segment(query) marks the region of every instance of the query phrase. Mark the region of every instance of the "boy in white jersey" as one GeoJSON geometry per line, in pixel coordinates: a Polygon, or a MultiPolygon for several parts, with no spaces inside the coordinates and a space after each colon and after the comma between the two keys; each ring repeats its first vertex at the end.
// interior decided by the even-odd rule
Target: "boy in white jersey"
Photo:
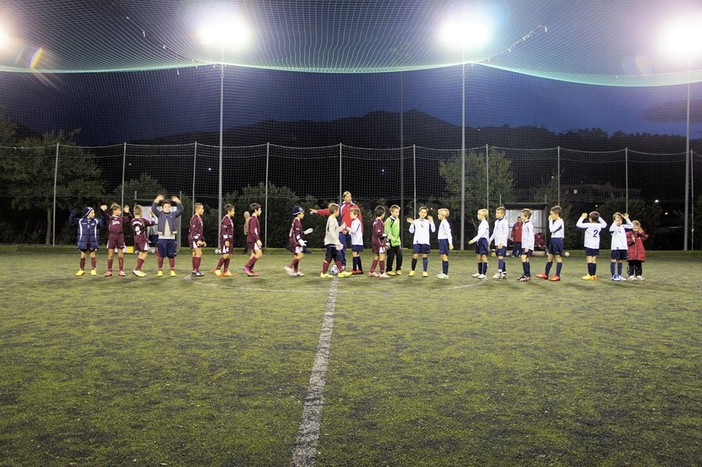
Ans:
{"type": "Polygon", "coordinates": [[[352,270],[352,274],[355,275],[363,274],[362,260],[360,255],[363,251],[363,232],[361,222],[359,218],[360,214],[360,208],[355,207],[350,210],[350,217],[352,220],[349,230],[351,237],[351,245],[353,266],[352,270]]]}
{"type": "Polygon", "coordinates": [[[440,223],[438,233],[438,239],[439,247],[442,263],[442,272],[436,276],[440,279],[448,279],[449,263],[448,257],[449,255],[449,251],[454,249],[454,246],[452,242],[452,234],[450,225],[447,219],[449,215],[449,210],[445,208],[438,209],[438,216],[440,223]]]}
{"type": "Polygon", "coordinates": [[[596,260],[599,253],[601,233],[602,230],[607,227],[607,223],[602,219],[596,210],[588,214],[583,212],[576,224],[577,228],[585,230],[584,244],[588,273],[581,279],[592,281],[597,280],[596,272],[597,268],[596,260]],[[589,222],[584,221],[589,217],[589,222]]]}
{"type": "Polygon", "coordinates": [[[489,224],[487,220],[488,214],[488,210],[484,208],[477,211],[477,217],[480,222],[478,227],[478,231],[475,237],[468,242],[469,245],[476,244],[475,249],[478,268],[478,272],[473,274],[472,276],[479,279],[485,279],[488,266],[489,244],[489,240],[490,236],[489,231],[489,224]]]}
{"type": "Polygon", "coordinates": [[[523,275],[517,280],[521,282],[527,282],[531,280],[530,267],[529,258],[532,256],[535,242],[535,238],[533,225],[530,221],[532,214],[530,209],[524,208],[521,212],[521,218],[523,223],[521,240],[522,244],[521,258],[523,269],[523,275]]]}
{"type": "Polygon", "coordinates": [[[612,236],[611,245],[611,257],[610,270],[612,277],[612,281],[623,281],[627,280],[622,275],[623,261],[627,259],[628,248],[626,234],[626,230],[633,230],[633,225],[629,219],[628,213],[624,213],[616,212],[613,216],[614,221],[609,228],[612,236]],[[616,265],[616,275],[615,272],[615,263],[616,265]]]}
{"type": "Polygon", "coordinates": [[[556,282],[561,280],[560,276],[562,268],[562,257],[564,250],[564,223],[561,217],[562,209],[560,206],[553,206],[550,211],[548,219],[549,221],[549,229],[551,237],[548,252],[547,260],[544,273],[538,274],[537,277],[547,280],[556,282]],[[555,275],[549,278],[549,274],[552,267],[554,256],[557,262],[555,275]]]}
{"type": "MultiPolygon", "coordinates": [[[[506,255],[508,241],[510,230],[507,220],[505,219],[506,211],[505,207],[498,207],[495,212],[496,218],[492,235],[489,237],[488,246],[494,241],[495,249],[498,260],[498,271],[493,275],[493,279],[506,279],[506,265],[504,259],[506,255]]],[[[520,241],[520,239],[514,241],[520,241]]]]}
{"type": "Polygon", "coordinates": [[[409,232],[414,234],[413,243],[413,252],[411,268],[409,275],[410,277],[414,276],[418,258],[422,254],[423,264],[423,277],[428,277],[428,255],[430,252],[430,233],[435,232],[436,228],[433,222],[432,216],[427,216],[428,208],[422,205],[419,209],[419,216],[417,219],[407,218],[407,222],[410,223],[409,232]]]}

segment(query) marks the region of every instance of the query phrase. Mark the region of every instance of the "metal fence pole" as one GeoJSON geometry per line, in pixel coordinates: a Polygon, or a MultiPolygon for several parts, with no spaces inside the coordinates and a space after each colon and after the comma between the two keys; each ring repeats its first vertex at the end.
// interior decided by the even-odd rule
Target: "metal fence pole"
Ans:
{"type": "Polygon", "coordinates": [[[196,169],[197,147],[197,142],[194,143],[193,164],[193,170],[192,193],[192,212],[194,216],[195,209],[195,205],[196,199],[195,195],[196,191],[196,169]]]}
{"type": "Polygon", "coordinates": [[[122,172],[121,193],[121,206],[124,206],[124,190],[125,180],[126,162],[126,158],[127,144],[125,141],[123,144],[123,155],[122,172]]]}
{"type": "Polygon", "coordinates": [[[628,152],[628,148],[625,148],[625,209],[628,214],[629,211],[629,175],[628,152]]]}
{"type": "Polygon", "coordinates": [[[417,178],[416,155],[416,144],[413,144],[413,185],[414,189],[413,194],[414,192],[413,199],[413,218],[417,218],[417,178]]]}
{"type": "Polygon", "coordinates": [[[343,180],[342,176],[343,172],[343,143],[340,143],[339,146],[339,198],[342,202],[343,200],[342,196],[343,190],[343,186],[342,182],[343,180]]]}
{"type": "Polygon", "coordinates": [[[690,159],[691,165],[690,172],[691,178],[690,182],[691,196],[691,242],[691,249],[694,250],[695,248],[695,241],[694,237],[695,229],[695,216],[694,209],[695,211],[694,184],[694,151],[691,150],[690,159]]]}
{"type": "Polygon", "coordinates": [[[268,209],[269,187],[269,169],[270,149],[270,145],[269,141],[266,145],[266,158],[265,181],[265,189],[264,212],[264,248],[268,247],[267,246],[267,235],[268,229],[267,230],[268,221],[268,209]]]}
{"type": "Polygon", "coordinates": [[[486,209],[490,210],[490,205],[489,178],[490,180],[489,171],[489,146],[490,145],[486,144],[485,149],[486,171],[486,209]]]}
{"type": "Polygon", "coordinates": [[[58,173],[59,155],[60,147],[59,143],[56,144],[55,163],[54,177],[53,194],[53,200],[52,223],[52,246],[55,246],[56,220],[57,198],[57,181],[58,173]]]}
{"type": "Polygon", "coordinates": [[[560,146],[558,146],[557,149],[557,199],[557,203],[560,207],[561,201],[561,164],[560,166],[561,161],[560,146]]]}

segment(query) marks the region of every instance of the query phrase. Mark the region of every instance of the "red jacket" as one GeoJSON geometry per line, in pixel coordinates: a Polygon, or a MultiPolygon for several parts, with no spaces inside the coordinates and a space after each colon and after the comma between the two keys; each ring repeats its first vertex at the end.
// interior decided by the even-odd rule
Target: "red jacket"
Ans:
{"type": "Polygon", "coordinates": [[[627,239],[628,249],[628,260],[645,261],[646,259],[646,251],[642,242],[647,239],[648,235],[642,230],[637,231],[629,230],[626,235],[627,239]]]}

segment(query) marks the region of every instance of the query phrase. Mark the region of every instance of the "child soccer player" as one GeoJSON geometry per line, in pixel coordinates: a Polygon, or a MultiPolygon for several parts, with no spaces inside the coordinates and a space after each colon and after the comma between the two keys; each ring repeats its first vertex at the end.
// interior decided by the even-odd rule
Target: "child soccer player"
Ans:
{"type": "Polygon", "coordinates": [[[128,205],[124,205],[124,212],[128,216],[122,216],[122,208],[118,203],[113,203],[110,207],[111,215],[107,211],[107,205],[101,205],[102,216],[108,226],[108,239],[107,246],[108,250],[107,271],[103,277],[111,277],[113,274],[112,270],[113,266],[113,259],[116,248],[118,252],[119,277],[125,277],[124,266],[124,251],[126,247],[124,236],[124,224],[129,223],[131,216],[128,205]]]}
{"type": "Polygon", "coordinates": [[[625,281],[626,279],[621,275],[623,266],[622,261],[627,259],[628,249],[626,231],[633,229],[633,225],[629,219],[628,213],[624,213],[616,212],[613,216],[614,220],[609,229],[612,235],[611,246],[611,257],[610,270],[612,277],[612,281],[625,281]],[[616,275],[615,272],[615,263],[616,265],[616,275]]]}
{"type": "Polygon", "coordinates": [[[562,256],[564,252],[564,223],[561,217],[562,209],[560,206],[553,206],[550,211],[548,219],[549,221],[549,230],[551,237],[548,252],[547,260],[544,273],[538,274],[537,277],[554,282],[561,280],[560,276],[562,269],[562,256]],[[552,267],[554,256],[557,262],[556,273],[553,277],[549,278],[549,274],[552,267]]]}
{"type": "Polygon", "coordinates": [[[377,206],[374,211],[376,218],[374,221],[372,229],[372,249],[374,256],[369,274],[370,277],[377,277],[386,278],[390,277],[385,271],[386,245],[385,225],[383,220],[385,216],[385,208],[382,206],[377,206]],[[377,273],[375,270],[378,265],[380,273],[377,273]]]}
{"type": "Polygon", "coordinates": [[[581,279],[592,281],[597,280],[597,266],[596,262],[600,246],[601,231],[607,227],[607,223],[602,219],[597,211],[593,211],[588,214],[583,212],[576,224],[577,228],[585,230],[584,244],[588,273],[581,279]],[[589,222],[584,222],[589,216],[589,222]]]}
{"type": "Polygon", "coordinates": [[[352,274],[354,275],[363,274],[362,260],[360,255],[363,251],[363,233],[362,224],[360,218],[360,208],[355,207],[350,210],[351,225],[349,231],[351,238],[352,262],[353,262],[352,269],[352,274]]]}
{"type": "Polygon", "coordinates": [[[303,237],[314,230],[310,228],[304,231],[303,232],[301,222],[304,217],[304,209],[299,206],[295,206],[292,211],[294,217],[289,234],[289,247],[294,256],[290,264],[284,268],[288,275],[295,277],[301,277],[305,275],[299,269],[299,263],[304,256],[304,247],[306,246],[306,242],[303,237]]]}
{"type": "Polygon", "coordinates": [[[478,272],[473,274],[472,276],[479,279],[485,279],[488,267],[489,243],[489,224],[487,220],[488,214],[488,210],[484,208],[477,211],[477,217],[480,222],[476,236],[468,242],[469,245],[476,244],[475,249],[478,266],[478,272]]]}
{"type": "Polygon", "coordinates": [[[200,266],[202,255],[202,247],[206,246],[203,235],[204,225],[203,227],[202,215],[204,212],[204,206],[200,203],[194,203],[194,214],[191,218],[189,229],[189,244],[192,249],[192,275],[196,277],[201,277],[205,275],[200,270],[200,266]]]}
{"type": "Polygon", "coordinates": [[[496,220],[495,220],[493,232],[488,241],[488,247],[494,242],[496,253],[498,260],[498,271],[493,275],[493,279],[506,279],[507,277],[505,260],[504,259],[506,255],[508,239],[510,230],[507,222],[505,218],[506,210],[504,207],[498,207],[495,212],[496,220]]]}
{"type": "Polygon", "coordinates": [[[535,240],[534,229],[530,220],[532,213],[530,209],[525,208],[521,210],[522,229],[521,246],[521,258],[523,269],[523,275],[517,280],[521,282],[527,282],[531,280],[530,268],[530,264],[529,260],[533,252],[535,240]]]}
{"type": "Polygon", "coordinates": [[[643,243],[648,237],[638,220],[632,221],[633,229],[627,233],[628,249],[628,280],[636,280],[643,281],[644,277],[642,275],[642,264],[646,259],[646,252],[643,243]]]}
{"type": "Polygon", "coordinates": [[[345,270],[341,261],[341,250],[343,247],[339,239],[339,234],[341,230],[346,228],[345,224],[339,225],[338,221],[339,211],[339,205],[335,203],[331,203],[328,208],[329,217],[326,224],[324,241],[326,249],[325,257],[320,278],[332,278],[333,276],[328,273],[331,261],[334,261],[339,271],[338,277],[347,277],[353,273],[345,270]]]}
{"type": "Polygon", "coordinates": [[[149,251],[148,227],[156,224],[156,222],[142,217],[143,213],[143,207],[139,205],[135,205],[133,211],[134,216],[131,221],[134,241],[134,247],[138,254],[135,269],[131,272],[138,277],[144,277],[147,275],[141,270],[149,251]]]}
{"type": "Polygon", "coordinates": [[[410,223],[409,232],[414,234],[413,243],[413,252],[411,268],[409,276],[414,277],[418,258],[422,254],[423,266],[423,277],[428,277],[428,255],[430,252],[430,234],[436,230],[432,217],[427,215],[428,211],[427,207],[421,206],[418,211],[419,215],[418,219],[406,218],[407,222],[410,223]]]}
{"type": "Polygon", "coordinates": [[[103,223],[102,219],[95,219],[95,210],[91,207],[87,207],[83,210],[81,218],[76,218],[77,210],[72,209],[69,219],[70,226],[77,226],[77,247],[80,252],[80,264],[79,269],[75,275],[80,276],[85,275],[85,268],[86,256],[89,255],[91,264],[91,276],[97,276],[96,265],[97,265],[96,252],[99,247],[99,227],[103,223]]]}
{"type": "Polygon", "coordinates": [[[213,271],[217,277],[232,277],[235,275],[229,271],[229,267],[233,246],[233,239],[234,225],[232,219],[235,213],[235,207],[231,204],[226,204],[224,207],[225,213],[220,224],[220,246],[221,256],[216,268],[213,271]]]}
{"type": "Polygon", "coordinates": [[[159,194],[152,203],[152,213],[157,217],[158,241],[158,268],[157,277],[163,277],[163,266],[164,258],[168,258],[170,269],[170,277],[176,277],[175,264],[175,258],[177,254],[177,248],[176,239],[178,232],[178,227],[177,218],[182,215],[183,209],[181,202],[177,196],[172,196],[170,200],[166,200],[164,196],[159,194]],[[171,203],[175,203],[176,207],[174,209],[171,203]]]}
{"type": "Polygon", "coordinates": [[[439,247],[442,263],[442,272],[436,276],[440,279],[449,279],[449,251],[454,249],[454,246],[452,242],[452,234],[450,225],[447,219],[449,215],[449,210],[445,208],[438,209],[438,218],[440,221],[438,232],[438,239],[439,247]]]}
{"type": "Polygon", "coordinates": [[[513,246],[512,257],[519,257],[521,253],[522,224],[523,226],[521,215],[513,225],[511,233],[513,242],[513,246]]]}
{"type": "Polygon", "coordinates": [[[387,253],[387,269],[386,271],[388,275],[402,275],[402,271],[403,255],[401,243],[401,225],[399,221],[400,208],[397,204],[390,207],[390,215],[385,222],[385,231],[390,244],[387,253]],[[392,271],[395,260],[396,259],[395,271],[392,271]]]}
{"type": "Polygon", "coordinates": [[[254,266],[258,260],[262,257],[262,242],[260,239],[260,228],[259,217],[262,212],[261,204],[253,203],[250,206],[250,212],[251,216],[249,220],[249,227],[247,237],[247,248],[251,253],[250,258],[246,265],[241,268],[248,277],[258,277],[260,273],[253,271],[254,266]]]}

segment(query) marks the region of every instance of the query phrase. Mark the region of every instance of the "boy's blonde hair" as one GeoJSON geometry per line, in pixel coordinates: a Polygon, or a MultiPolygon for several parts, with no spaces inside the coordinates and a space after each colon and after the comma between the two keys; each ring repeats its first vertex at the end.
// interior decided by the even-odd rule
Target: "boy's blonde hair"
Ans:
{"type": "Polygon", "coordinates": [[[482,208],[478,210],[478,214],[481,214],[487,219],[489,215],[489,213],[488,209],[484,208],[482,208]]]}
{"type": "Polygon", "coordinates": [[[633,226],[636,227],[640,228],[641,226],[641,225],[640,221],[636,220],[635,220],[633,221],[632,222],[633,226]]]}
{"type": "Polygon", "coordinates": [[[562,214],[562,208],[558,205],[554,206],[550,209],[550,212],[557,214],[560,217],[562,214]]]}
{"type": "Polygon", "coordinates": [[[528,219],[530,219],[532,215],[532,211],[528,208],[525,208],[521,210],[521,214],[523,215],[528,219]]]}
{"type": "Polygon", "coordinates": [[[420,206],[418,210],[418,212],[424,210],[428,212],[428,208],[425,206],[420,206]]]}
{"type": "Polygon", "coordinates": [[[331,214],[336,213],[339,209],[339,205],[335,203],[331,203],[328,205],[328,209],[330,213],[331,214]]]}
{"type": "Polygon", "coordinates": [[[395,210],[399,210],[401,209],[399,205],[398,205],[395,204],[390,207],[390,212],[394,211],[395,210]]]}
{"type": "Polygon", "coordinates": [[[440,214],[443,214],[445,218],[448,218],[450,213],[448,208],[441,208],[436,211],[440,214]]]}
{"type": "Polygon", "coordinates": [[[355,215],[358,216],[360,215],[360,209],[356,207],[352,208],[351,208],[350,212],[355,215]]]}
{"type": "Polygon", "coordinates": [[[202,208],[205,206],[201,203],[195,203],[193,207],[194,207],[194,209],[202,208]]]}
{"type": "Polygon", "coordinates": [[[497,212],[502,212],[500,213],[506,214],[506,208],[502,206],[498,207],[496,209],[497,212]]]}
{"type": "Polygon", "coordinates": [[[110,210],[113,214],[117,209],[122,209],[120,205],[117,203],[112,203],[112,205],[110,206],[110,210]]]}
{"type": "Polygon", "coordinates": [[[615,212],[613,215],[613,220],[615,220],[618,218],[616,217],[621,217],[623,219],[624,216],[623,215],[621,212],[615,212]]]}
{"type": "Polygon", "coordinates": [[[143,211],[143,207],[142,206],[137,204],[133,208],[133,213],[135,216],[140,215],[141,215],[143,211]]]}

